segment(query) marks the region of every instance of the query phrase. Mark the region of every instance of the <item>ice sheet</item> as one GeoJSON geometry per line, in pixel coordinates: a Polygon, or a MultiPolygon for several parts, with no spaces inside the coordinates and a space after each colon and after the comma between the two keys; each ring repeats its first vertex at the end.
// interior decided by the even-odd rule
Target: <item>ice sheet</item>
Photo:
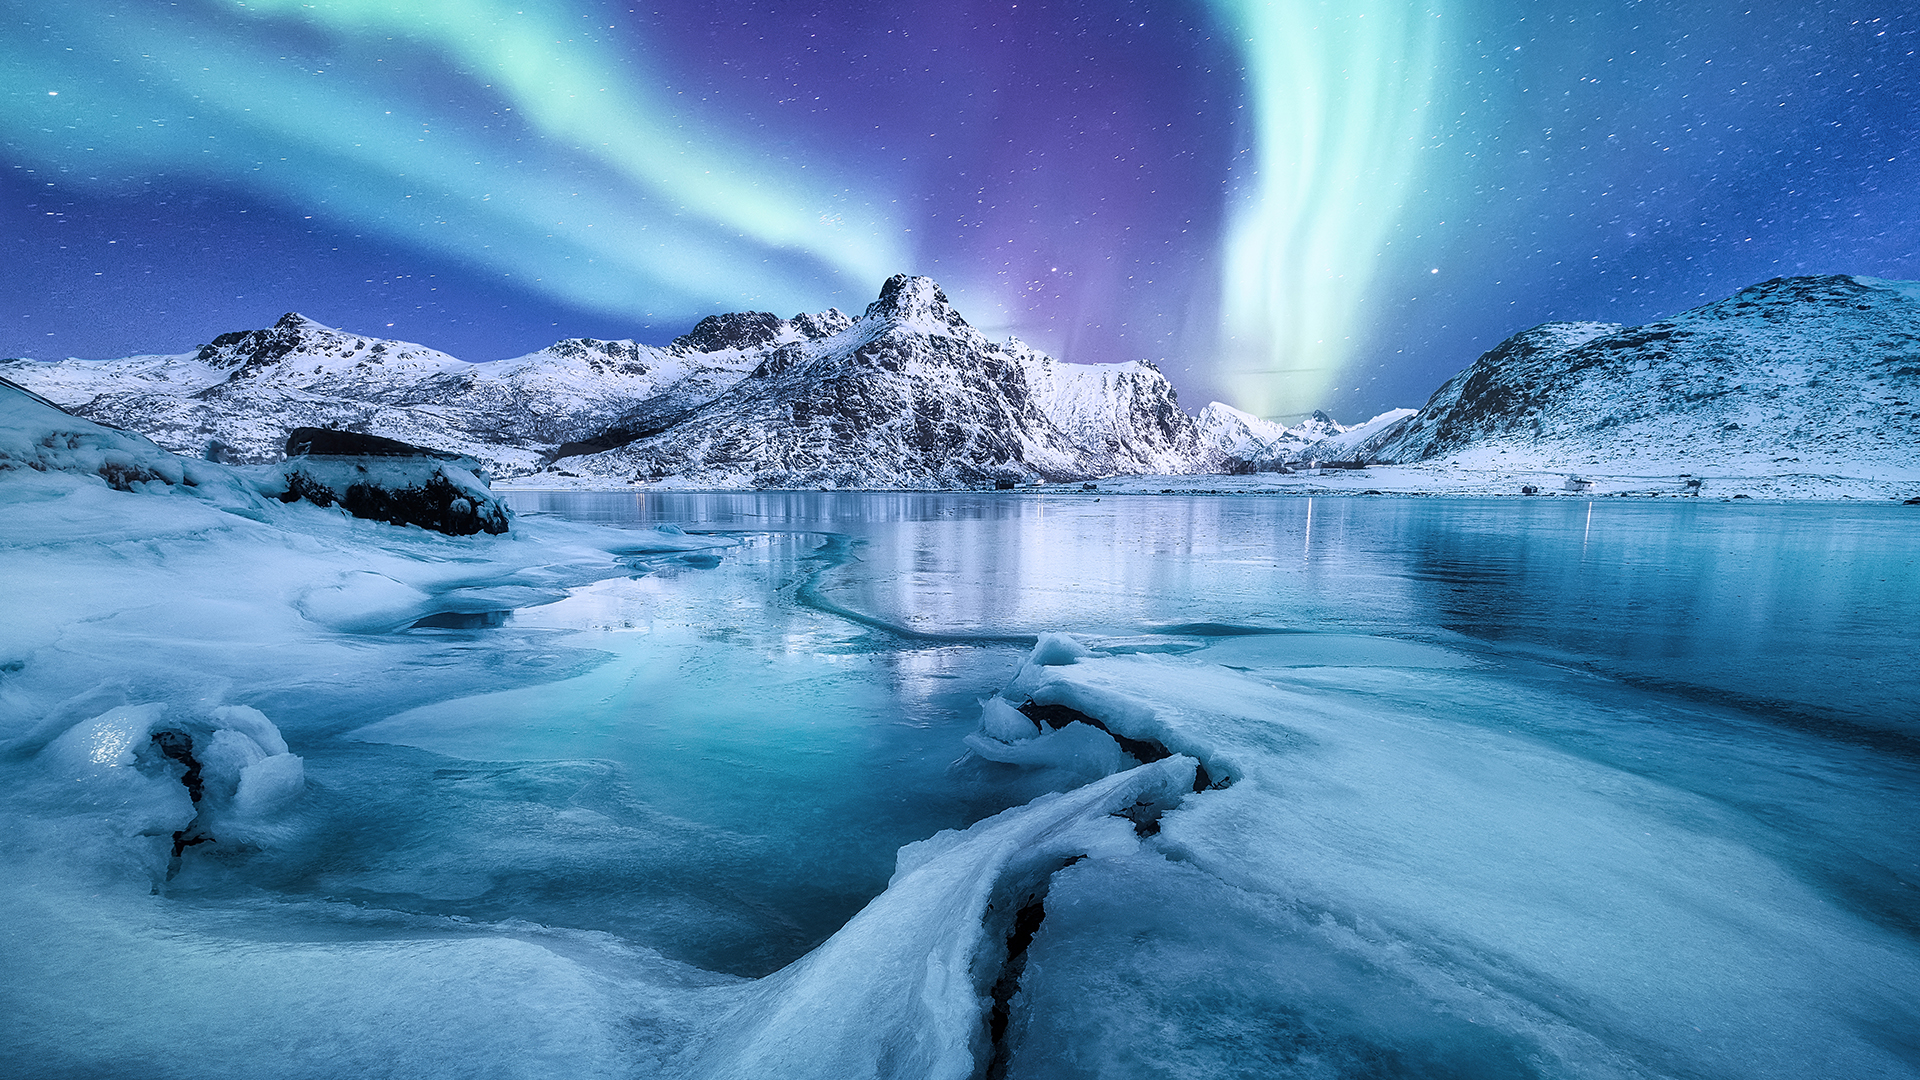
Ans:
{"type": "MultiPolygon", "coordinates": [[[[1154,846],[1192,871],[1124,863],[1075,869],[1086,914],[1079,937],[1051,920],[1034,945],[1040,972],[1029,997],[1034,1075],[1215,1075],[1227,1036],[1250,1039],[1264,1075],[1340,1074],[1374,1058],[1418,1075],[1632,1075],[1636,1074],[1909,1076],[1915,1062],[1891,1018],[1920,1016],[1920,965],[1909,937],[1881,922],[1873,905],[1840,905],[1800,867],[1775,856],[1799,806],[1774,806],[1764,815],[1575,751],[1571,723],[1590,739],[1618,721],[1572,695],[1516,689],[1466,665],[1399,666],[1402,642],[1377,642],[1382,666],[1297,669],[1283,639],[1230,642],[1183,657],[1116,656],[1021,672],[1022,692],[1094,711],[1123,704],[1133,731],[1154,730],[1236,780],[1230,789],[1193,794],[1163,818],[1154,846]],[[1032,1010],[1083,1000],[1095,1004],[1076,1020],[1032,1010]],[[1197,912],[1243,910],[1217,936],[1197,912]],[[1302,988],[1288,968],[1303,962],[1327,969],[1302,988]],[[1128,943],[1145,934],[1152,947],[1105,947],[1108,931],[1128,943]],[[1130,902],[1116,913],[1103,889],[1124,888],[1130,902]],[[1190,991],[1212,1002],[1204,1009],[1175,1005],[1190,991]],[[1056,1073],[1039,1064],[1059,1058],[1075,1064],[1056,1073]],[[1202,971],[1235,972],[1202,986],[1202,971]]],[[[1707,753],[1694,769],[1757,769],[1745,754],[1707,753]]],[[[1806,762],[1805,745],[1776,768],[1784,782],[1806,762]]],[[[1886,792],[1863,791],[1861,808],[1884,814],[1886,792]]],[[[1365,652],[1351,641],[1340,650],[1350,666],[1365,652]]],[[[1767,784],[1764,765],[1742,784],[1767,784]]]]}

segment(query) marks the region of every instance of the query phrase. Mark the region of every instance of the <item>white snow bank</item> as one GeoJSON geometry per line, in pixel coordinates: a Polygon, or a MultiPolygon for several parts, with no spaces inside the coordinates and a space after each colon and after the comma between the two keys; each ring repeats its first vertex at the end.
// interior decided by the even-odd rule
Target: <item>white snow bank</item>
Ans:
{"type": "Polygon", "coordinates": [[[251,487],[231,471],[208,463],[177,457],[137,434],[105,426],[68,414],[48,400],[0,378],[0,481],[16,479],[23,473],[64,474],[124,491],[164,493],[175,487],[224,489],[221,494],[252,501],[251,487]]]}

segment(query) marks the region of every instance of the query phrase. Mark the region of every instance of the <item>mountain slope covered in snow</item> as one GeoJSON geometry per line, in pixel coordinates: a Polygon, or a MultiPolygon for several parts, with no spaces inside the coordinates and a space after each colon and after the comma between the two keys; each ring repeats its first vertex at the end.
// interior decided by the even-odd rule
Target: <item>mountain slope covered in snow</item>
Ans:
{"type": "Polygon", "coordinates": [[[1445,461],[1466,465],[1664,472],[1708,471],[1801,473],[1876,467],[1912,471],[1920,465],[1920,285],[1844,275],[1772,279],[1730,297],[1645,326],[1552,322],[1514,335],[1443,385],[1417,414],[1365,449],[1372,461],[1445,461]]]}
{"type": "Polygon", "coordinates": [[[143,433],[174,452],[242,463],[277,461],[289,429],[332,426],[472,455],[505,476],[535,470],[557,445],[598,435],[649,402],[689,407],[743,376],[759,359],[756,349],[715,341],[710,349],[683,339],[664,349],[623,341],[568,339],[521,358],[473,364],[422,346],[340,331],[291,312],[269,328],[222,335],[194,353],[103,361],[5,361],[0,372],[84,417],[143,433]]]}
{"type": "Polygon", "coordinates": [[[554,470],[595,479],[674,479],[701,487],[945,487],[1161,471],[1191,471],[1200,452],[1194,421],[1179,409],[1173,389],[1151,364],[1067,365],[1014,342],[995,343],[970,326],[931,279],[901,275],[891,278],[863,315],[829,336],[775,347],[747,377],[670,428],[607,451],[563,459],[554,470]]]}

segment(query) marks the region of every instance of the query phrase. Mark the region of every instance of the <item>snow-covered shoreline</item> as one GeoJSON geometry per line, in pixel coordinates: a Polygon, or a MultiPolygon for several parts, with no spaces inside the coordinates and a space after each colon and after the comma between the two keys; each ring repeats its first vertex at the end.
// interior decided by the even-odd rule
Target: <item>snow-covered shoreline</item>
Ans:
{"type": "MultiPolygon", "coordinates": [[[[1534,468],[1489,469],[1440,464],[1415,464],[1279,474],[1114,476],[1086,482],[1036,483],[996,492],[980,489],[881,487],[860,490],[897,493],[1080,496],[1126,495],[1241,496],[1409,496],[1442,498],[1537,497],[1595,498],[1599,497],[1732,499],[1736,497],[1761,501],[1903,501],[1920,496],[1920,473],[1862,476],[1838,472],[1766,473],[1568,471],[1534,468]],[[1567,487],[1570,476],[1589,483],[1577,490],[1567,487]],[[1687,485],[1693,478],[1702,481],[1696,490],[1687,485]]],[[[776,489],[701,486],[673,479],[615,485],[597,477],[565,478],[543,475],[495,482],[494,491],[503,494],[550,492],[667,492],[691,494],[813,489],[776,489]]]]}

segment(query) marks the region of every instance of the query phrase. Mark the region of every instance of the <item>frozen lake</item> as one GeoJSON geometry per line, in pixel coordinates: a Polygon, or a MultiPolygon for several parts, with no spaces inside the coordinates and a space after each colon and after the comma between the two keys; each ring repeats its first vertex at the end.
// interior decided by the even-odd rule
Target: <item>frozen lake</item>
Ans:
{"type": "Polygon", "coordinates": [[[0,1041],[4,1075],[477,1076],[978,1075],[1018,1077],[1920,1076],[1920,552],[1914,508],[1702,501],[847,494],[512,493],[516,512],[635,529],[668,524],[738,542],[714,553],[634,555],[628,572],[528,603],[471,604],[417,627],[291,639],[241,665],[161,634],[112,641],[129,661],[268,716],[305,764],[305,795],[249,842],[191,848],[158,896],[131,869],[61,857],[74,828],[32,756],[10,757],[14,923],[3,1003],[22,1022],[0,1041]],[[945,932],[1004,971],[997,1041],[954,1019],[971,1064],[938,1066],[924,1034],[951,1019],[928,980],[854,1008],[899,955],[918,973],[945,932]],[[987,701],[1057,703],[1175,755],[1143,770],[1085,724],[980,742],[987,701]],[[942,928],[921,865],[992,886],[960,932],[942,928]],[[1069,632],[1097,656],[1023,668],[1037,634],[1069,632]],[[1191,758],[1232,785],[1191,792],[1172,767],[1191,758]],[[1020,809],[899,859],[899,848],[1020,809]],[[1006,943],[1019,905],[1035,913],[1017,946],[1006,943]]]}

